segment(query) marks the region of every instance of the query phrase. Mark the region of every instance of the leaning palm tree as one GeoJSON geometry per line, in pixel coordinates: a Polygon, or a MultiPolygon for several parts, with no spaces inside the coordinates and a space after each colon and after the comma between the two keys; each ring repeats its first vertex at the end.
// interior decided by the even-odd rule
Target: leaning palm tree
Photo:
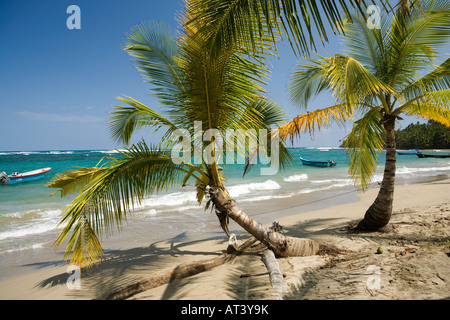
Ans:
{"type": "Polygon", "coordinates": [[[360,118],[354,122],[352,131],[345,138],[344,143],[348,148],[350,163],[349,172],[362,189],[367,188],[375,170],[375,165],[383,148],[386,150],[386,163],[379,193],[374,202],[366,212],[363,220],[359,222],[357,228],[363,230],[376,230],[387,225],[390,220],[393,203],[396,163],[395,125],[402,115],[425,117],[450,127],[450,58],[439,65],[434,64],[440,50],[450,38],[450,3],[446,1],[430,1],[406,10],[401,6],[391,18],[383,17],[380,29],[369,29],[365,19],[355,16],[352,24],[348,24],[345,29],[345,42],[348,55],[339,55],[308,59],[308,63],[298,64],[292,75],[290,87],[291,98],[305,108],[312,97],[326,90],[331,90],[337,103],[335,105],[298,116],[280,128],[280,136],[284,139],[335,122],[344,122],[359,114],[360,118]]]}
{"type": "MultiPolygon", "coordinates": [[[[81,168],[58,175],[48,187],[58,188],[63,196],[69,193],[79,193],[65,210],[59,225],[64,226],[56,241],[57,246],[67,240],[66,257],[76,264],[90,264],[96,262],[102,255],[100,235],[119,227],[132,209],[148,195],[178,185],[185,185],[189,180],[195,182],[198,202],[215,210],[224,231],[229,236],[227,222],[230,218],[279,255],[283,256],[316,254],[319,246],[315,241],[289,237],[265,227],[244,213],[226,190],[219,162],[222,155],[218,136],[214,134],[205,140],[206,132],[223,133],[228,129],[237,129],[252,133],[254,141],[276,141],[276,136],[271,136],[271,129],[280,125],[284,116],[277,105],[264,98],[262,85],[268,70],[255,50],[250,59],[247,50],[236,45],[219,52],[212,58],[205,45],[205,38],[199,30],[200,22],[185,24],[195,15],[194,0],[187,3],[186,12],[179,17],[182,27],[178,36],[162,23],[145,23],[133,28],[127,37],[125,49],[133,57],[138,69],[151,85],[164,113],[159,112],[128,96],[117,98],[125,105],[112,107],[110,125],[112,135],[118,142],[128,145],[135,131],[143,127],[148,127],[163,133],[159,143],[150,146],[144,141],[133,145],[114,158],[108,158],[107,162],[92,168],[81,168]],[[192,164],[190,149],[204,151],[195,155],[192,164]],[[192,137],[186,145],[185,136],[192,137]]],[[[278,148],[280,165],[288,163],[290,156],[283,144],[266,147],[262,143],[255,143],[266,156],[278,148]]],[[[250,143],[244,144],[243,150],[237,150],[244,155],[251,152],[250,143]]]]}

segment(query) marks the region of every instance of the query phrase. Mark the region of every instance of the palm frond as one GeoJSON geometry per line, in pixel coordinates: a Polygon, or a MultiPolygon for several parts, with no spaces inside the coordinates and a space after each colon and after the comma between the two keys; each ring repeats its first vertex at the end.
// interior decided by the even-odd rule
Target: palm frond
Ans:
{"type": "Polygon", "coordinates": [[[331,86],[329,74],[330,72],[330,66],[329,59],[321,57],[322,60],[307,58],[303,59],[310,62],[306,63],[297,64],[291,75],[291,79],[289,83],[289,93],[292,101],[296,104],[303,108],[306,108],[310,99],[316,96],[325,90],[331,90],[331,86]]]}
{"type": "Polygon", "coordinates": [[[389,46],[387,40],[389,34],[390,20],[386,14],[381,14],[380,29],[374,28],[370,29],[364,16],[360,15],[352,15],[353,22],[346,24],[344,29],[345,35],[341,37],[342,41],[345,45],[344,51],[345,55],[350,56],[359,62],[373,74],[378,78],[386,82],[384,78],[388,64],[389,53],[388,55],[389,46]]]}
{"type": "Polygon", "coordinates": [[[348,109],[345,104],[341,104],[313,111],[306,114],[301,114],[279,128],[280,139],[284,141],[289,138],[293,141],[295,137],[307,132],[311,134],[316,130],[320,130],[333,123],[343,124],[347,121],[352,119],[353,115],[351,109],[348,109]]]}
{"type": "Polygon", "coordinates": [[[349,171],[358,186],[365,190],[368,186],[375,170],[376,164],[385,142],[385,130],[381,124],[382,120],[380,113],[375,110],[369,110],[362,118],[354,122],[353,128],[350,134],[344,139],[344,146],[348,148],[348,152],[350,161],[350,166],[349,171]]]}
{"type": "MultiPolygon", "coordinates": [[[[255,0],[251,1],[245,0],[200,0],[192,1],[197,13],[191,22],[201,20],[203,27],[200,31],[208,37],[208,46],[213,56],[223,48],[237,43],[249,48],[258,48],[254,45],[262,35],[262,31],[266,31],[265,35],[273,36],[271,42],[276,43],[276,36],[282,32],[285,34],[294,51],[303,54],[308,54],[311,48],[316,49],[316,33],[321,40],[322,44],[328,41],[328,32],[326,27],[330,27],[333,33],[339,33],[343,31],[344,20],[340,12],[344,12],[346,18],[351,19],[350,8],[355,8],[365,15],[366,5],[365,1],[348,2],[343,0],[318,2],[302,0],[282,0],[278,1],[270,0],[255,0]]],[[[388,1],[380,1],[385,8],[390,5],[388,1]]]]}
{"type": "Polygon", "coordinates": [[[59,189],[62,197],[67,196],[69,194],[81,192],[86,185],[96,176],[94,175],[101,173],[102,169],[101,167],[92,167],[88,168],[84,167],[81,167],[76,170],[69,171],[64,174],[57,174],[55,178],[47,185],[47,187],[59,189]]]}
{"type": "MultiPolygon", "coordinates": [[[[168,136],[177,128],[171,121],[140,102],[130,97],[126,96],[125,98],[121,97],[116,98],[129,106],[121,106],[113,105],[113,109],[110,113],[111,116],[109,125],[112,138],[121,143],[128,145],[133,134],[136,130],[145,126],[152,128],[156,131],[162,128],[166,129],[166,135],[168,136]]],[[[165,140],[164,136],[162,140],[165,140]]]]}
{"type": "Polygon", "coordinates": [[[408,80],[415,77],[416,73],[420,71],[425,67],[429,66],[434,59],[439,55],[439,50],[443,48],[450,36],[450,27],[448,23],[450,16],[450,3],[439,1],[431,1],[421,4],[421,8],[414,8],[406,18],[402,13],[398,13],[394,16],[390,33],[389,45],[390,45],[389,57],[390,61],[389,65],[389,69],[386,73],[386,77],[390,79],[390,85],[395,86],[397,90],[401,91],[408,84],[408,80]]]}
{"type": "Polygon", "coordinates": [[[406,86],[401,94],[404,96],[407,101],[412,100],[429,92],[450,89],[450,57],[440,65],[427,74],[418,79],[413,78],[410,84],[406,86]]]}
{"type": "MultiPolygon", "coordinates": [[[[185,25],[183,34],[180,40],[180,65],[184,78],[184,86],[188,93],[184,97],[182,107],[170,110],[174,123],[181,127],[187,127],[192,126],[193,121],[202,121],[205,130],[214,128],[222,130],[228,127],[232,127],[236,120],[244,114],[248,101],[259,100],[263,91],[262,86],[268,73],[267,66],[249,58],[241,48],[237,47],[222,48],[220,52],[212,59],[205,49],[206,37],[199,31],[196,23],[193,22],[185,25]]],[[[185,22],[190,21],[194,15],[191,11],[180,17],[185,22]]]]}
{"type": "Polygon", "coordinates": [[[182,164],[176,164],[172,161],[170,151],[149,148],[144,141],[123,152],[121,158],[110,158],[108,163],[96,170],[90,181],[86,184],[86,172],[82,171],[67,173],[49,186],[62,189],[65,193],[74,189],[76,184],[83,186],[83,190],[70,204],[64,212],[59,225],[65,225],[56,242],[57,246],[61,244],[72,229],[72,234],[69,241],[69,245],[66,249],[66,257],[70,255],[73,249],[72,258],[77,264],[91,264],[95,262],[95,255],[101,252],[98,239],[103,232],[112,233],[116,227],[119,231],[123,221],[131,210],[143,200],[146,195],[162,190],[181,182],[184,174],[189,174],[198,181],[202,182],[198,175],[182,164]]]}
{"type": "Polygon", "coordinates": [[[407,106],[403,111],[406,115],[412,116],[416,116],[421,117],[438,122],[450,128],[450,108],[448,107],[445,109],[435,104],[428,104],[423,102],[421,103],[412,103],[407,106]]]}
{"type": "Polygon", "coordinates": [[[377,104],[379,97],[383,94],[390,94],[396,96],[398,95],[392,88],[374,75],[358,61],[353,58],[336,54],[330,61],[331,65],[329,70],[330,84],[333,90],[333,94],[336,100],[340,103],[345,103],[350,107],[361,103],[370,104],[377,104]]]}
{"type": "Polygon", "coordinates": [[[176,60],[179,54],[178,42],[177,42],[173,31],[165,23],[152,21],[153,22],[144,22],[132,28],[130,32],[126,35],[125,49],[134,59],[137,68],[148,82],[154,86],[151,89],[163,104],[167,104],[171,105],[177,102],[176,98],[184,89],[179,68],[176,60]]]}

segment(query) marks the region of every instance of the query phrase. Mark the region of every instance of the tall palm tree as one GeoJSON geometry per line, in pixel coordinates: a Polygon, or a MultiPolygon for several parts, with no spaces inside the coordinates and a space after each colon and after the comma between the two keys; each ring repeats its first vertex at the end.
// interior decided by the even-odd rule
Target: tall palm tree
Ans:
{"type": "MultiPolygon", "coordinates": [[[[228,235],[227,219],[232,219],[257,239],[282,256],[316,254],[319,245],[313,240],[288,237],[263,226],[240,210],[235,201],[227,192],[219,165],[221,154],[217,137],[206,140],[202,133],[212,128],[222,134],[228,129],[240,129],[255,132],[254,140],[259,142],[259,129],[265,129],[267,133],[263,138],[271,140],[271,129],[281,124],[284,117],[278,106],[264,98],[261,85],[268,72],[261,56],[256,50],[249,59],[246,49],[237,45],[228,47],[211,57],[205,45],[205,37],[199,30],[202,21],[187,24],[196,13],[195,8],[196,0],[191,0],[187,5],[185,13],[179,17],[182,27],[178,36],[162,23],[145,23],[133,28],[127,36],[125,48],[134,59],[138,69],[152,86],[152,90],[158,98],[164,115],[130,97],[117,98],[126,106],[115,106],[111,112],[110,126],[112,135],[118,142],[128,145],[133,134],[138,129],[145,126],[164,132],[159,144],[148,146],[143,140],[122,152],[120,157],[110,158],[102,165],[91,168],[82,168],[58,175],[48,186],[60,190],[62,196],[74,192],[79,193],[66,209],[60,222],[64,227],[56,241],[59,246],[67,237],[66,258],[71,257],[71,262],[78,264],[92,264],[102,255],[100,236],[105,232],[112,232],[117,226],[119,230],[122,222],[135,205],[139,204],[146,195],[177,185],[185,185],[189,179],[195,181],[198,203],[206,200],[205,208],[213,207],[224,230],[228,235]],[[184,149],[180,150],[178,141],[180,133],[194,138],[187,143],[190,149],[209,147],[209,153],[203,153],[198,162],[191,163],[190,158],[178,162],[180,154],[190,153],[184,149]],[[196,136],[200,125],[200,137],[196,136]]],[[[279,158],[282,165],[288,163],[290,156],[282,143],[279,147],[279,158]]],[[[242,153],[252,153],[248,143],[242,153]]],[[[268,154],[270,147],[261,150],[268,154]]]]}
{"type": "Polygon", "coordinates": [[[348,55],[339,55],[310,59],[305,63],[297,65],[290,82],[290,92],[292,99],[305,109],[311,97],[329,89],[333,94],[336,101],[335,105],[298,116],[280,128],[280,136],[284,139],[328,124],[335,121],[344,122],[359,114],[361,118],[354,122],[352,131],[344,140],[350,159],[350,173],[362,189],[366,189],[374,172],[379,155],[384,146],[386,153],[386,159],[383,177],[378,195],[356,228],[363,230],[376,230],[388,224],[392,211],[396,164],[395,125],[398,120],[402,120],[401,115],[413,115],[434,120],[450,127],[450,58],[439,65],[434,64],[440,49],[444,47],[450,36],[450,3],[446,1],[428,1],[407,9],[400,7],[391,18],[385,16],[382,20],[381,29],[370,29],[363,18],[355,16],[352,24],[348,24],[345,29],[345,42],[348,55]]]}

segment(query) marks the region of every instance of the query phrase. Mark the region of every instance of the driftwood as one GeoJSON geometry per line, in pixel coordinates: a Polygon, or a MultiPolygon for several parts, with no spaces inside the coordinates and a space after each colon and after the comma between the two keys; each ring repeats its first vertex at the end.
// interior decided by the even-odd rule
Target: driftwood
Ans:
{"type": "Polygon", "coordinates": [[[279,296],[279,299],[282,299],[283,281],[283,274],[282,274],[278,263],[272,250],[268,249],[264,251],[262,258],[262,259],[269,273],[270,277],[270,281],[272,286],[277,292],[279,296]]]}
{"type": "Polygon", "coordinates": [[[268,272],[264,272],[249,274],[242,274],[241,273],[240,278],[250,277],[257,276],[267,275],[270,274],[270,271],[266,271],[268,272]]]}
{"type": "Polygon", "coordinates": [[[175,280],[195,275],[226,263],[232,260],[254,244],[257,240],[253,238],[250,238],[240,246],[234,245],[231,251],[229,246],[228,252],[218,257],[199,261],[188,264],[177,266],[175,269],[158,274],[125,287],[104,297],[105,300],[121,300],[129,298],[137,294],[171,282],[175,280]]]}

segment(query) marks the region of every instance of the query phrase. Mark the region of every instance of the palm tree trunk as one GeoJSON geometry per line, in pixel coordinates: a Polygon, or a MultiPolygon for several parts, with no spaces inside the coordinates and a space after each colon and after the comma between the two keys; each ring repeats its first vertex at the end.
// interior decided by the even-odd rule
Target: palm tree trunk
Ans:
{"type": "Polygon", "coordinates": [[[315,255],[319,249],[319,244],[314,240],[290,237],[274,231],[265,227],[260,223],[250,217],[246,214],[236,205],[236,201],[229,195],[225,188],[216,186],[210,186],[209,194],[216,210],[218,210],[218,216],[225,216],[232,219],[259,241],[266,245],[269,249],[273,250],[275,254],[282,257],[293,256],[304,256],[315,255]]]}
{"type": "Polygon", "coordinates": [[[363,220],[359,222],[356,230],[375,231],[385,226],[389,223],[393,209],[394,188],[395,182],[396,160],[395,124],[395,117],[389,117],[384,121],[384,126],[386,133],[386,158],[385,167],[380,189],[376,199],[366,212],[363,220]]]}

